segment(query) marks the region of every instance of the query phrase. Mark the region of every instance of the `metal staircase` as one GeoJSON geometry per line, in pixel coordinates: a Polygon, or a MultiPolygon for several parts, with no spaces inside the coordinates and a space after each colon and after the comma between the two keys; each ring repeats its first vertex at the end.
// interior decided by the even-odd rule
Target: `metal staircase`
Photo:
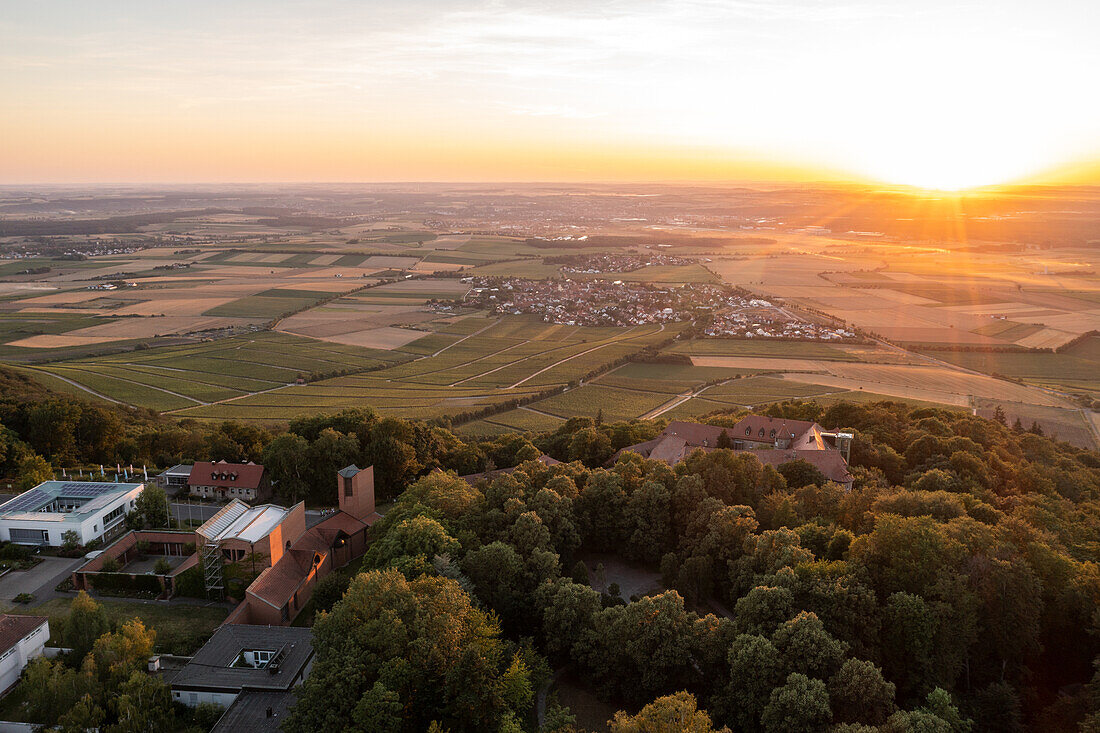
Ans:
{"type": "Polygon", "coordinates": [[[224,592],[223,559],[219,544],[215,540],[202,545],[202,559],[203,563],[205,588],[208,599],[220,601],[224,599],[224,592]]]}

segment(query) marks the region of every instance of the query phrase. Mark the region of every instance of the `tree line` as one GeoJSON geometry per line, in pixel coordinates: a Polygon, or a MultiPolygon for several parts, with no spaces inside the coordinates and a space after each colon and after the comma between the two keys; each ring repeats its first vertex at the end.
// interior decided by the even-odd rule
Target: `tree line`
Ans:
{"type": "MultiPolygon", "coordinates": [[[[964,413],[892,403],[819,405],[795,401],[768,408],[775,416],[815,418],[854,431],[851,492],[827,481],[808,464],[763,466],[747,452],[699,451],[674,468],[627,452],[609,469],[599,466],[616,444],[649,433],[650,425],[578,422],[535,440],[536,446],[573,460],[550,468],[534,460],[474,485],[441,470],[413,482],[373,530],[362,574],[325,591],[325,607],[314,626],[317,661],[285,728],[291,732],[352,725],[358,730],[530,730],[533,703],[527,688],[538,689],[553,668],[571,669],[592,691],[625,710],[611,724],[615,731],[691,730],[791,731],[940,731],[1091,730],[1100,722],[1100,677],[1092,678],[1100,640],[1100,575],[1095,538],[1100,504],[1100,455],[964,413]],[[583,559],[612,554],[660,577],[664,591],[626,600],[614,585],[592,588],[583,559]]],[[[552,706],[546,730],[577,730],[569,711],[552,706]]]]}

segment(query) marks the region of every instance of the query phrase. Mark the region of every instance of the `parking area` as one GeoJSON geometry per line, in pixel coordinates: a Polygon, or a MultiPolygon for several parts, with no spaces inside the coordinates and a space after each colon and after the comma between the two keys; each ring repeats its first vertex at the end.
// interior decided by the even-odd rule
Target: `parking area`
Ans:
{"type": "Polygon", "coordinates": [[[81,558],[76,559],[52,557],[42,557],[40,562],[29,570],[12,570],[0,578],[0,601],[9,602],[16,596],[22,593],[31,593],[37,596],[36,600],[40,600],[68,575],[74,569],[85,561],[81,558]]]}

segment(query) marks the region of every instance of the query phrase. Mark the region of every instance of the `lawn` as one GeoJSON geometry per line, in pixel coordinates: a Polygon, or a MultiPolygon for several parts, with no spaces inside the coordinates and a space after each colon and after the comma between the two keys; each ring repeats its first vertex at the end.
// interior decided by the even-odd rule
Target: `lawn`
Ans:
{"type": "MultiPolygon", "coordinates": [[[[157,631],[155,648],[158,652],[183,655],[191,655],[204,643],[228,615],[228,609],[216,606],[205,606],[179,605],[156,601],[147,602],[97,599],[103,608],[112,627],[116,627],[135,617],[141,619],[145,625],[157,631]]],[[[20,615],[44,615],[50,618],[51,645],[59,647],[64,620],[68,619],[72,598],[54,598],[32,609],[17,605],[5,612],[20,615]]]]}

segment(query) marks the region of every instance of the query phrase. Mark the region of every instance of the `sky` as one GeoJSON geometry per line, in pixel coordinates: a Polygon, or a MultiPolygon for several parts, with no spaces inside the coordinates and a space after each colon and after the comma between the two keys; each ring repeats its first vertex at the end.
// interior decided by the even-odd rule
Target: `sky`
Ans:
{"type": "Polygon", "coordinates": [[[950,188],[1023,181],[1100,183],[1100,97],[1095,90],[1100,61],[1100,4],[1092,0],[606,0],[368,0],[131,2],[126,0],[6,0],[0,20],[0,183],[325,181],[521,181],[846,180],[950,188]]]}

